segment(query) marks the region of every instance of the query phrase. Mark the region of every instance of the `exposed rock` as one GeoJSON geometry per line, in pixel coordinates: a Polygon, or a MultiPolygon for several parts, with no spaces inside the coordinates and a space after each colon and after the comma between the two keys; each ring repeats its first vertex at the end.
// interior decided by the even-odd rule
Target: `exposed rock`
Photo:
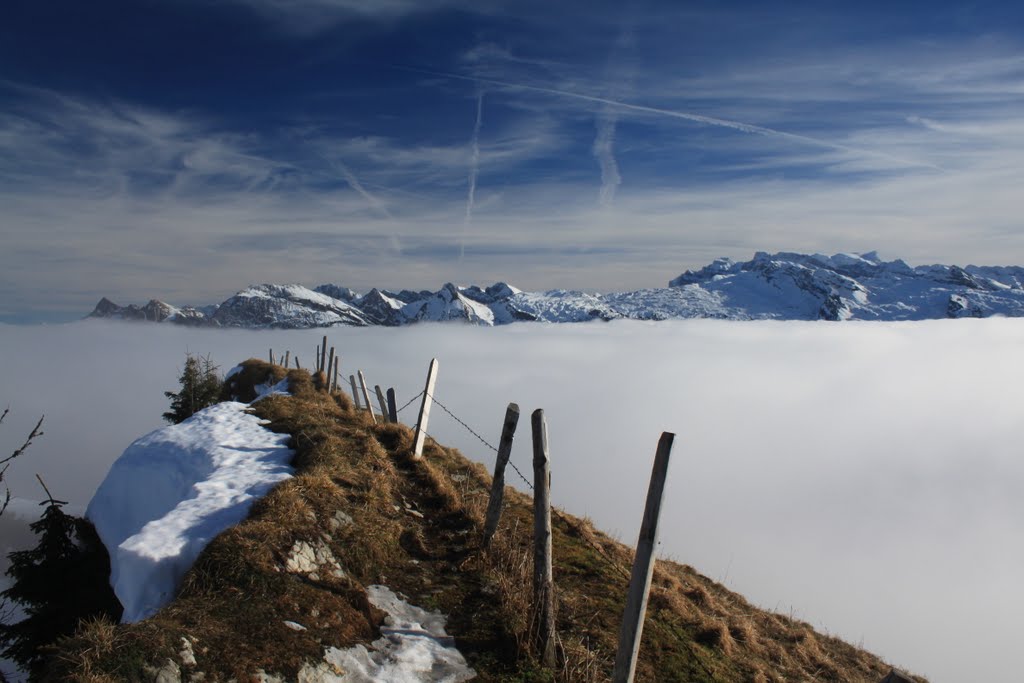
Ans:
{"type": "Polygon", "coordinates": [[[172,660],[168,659],[165,665],[159,669],[148,667],[146,668],[147,674],[151,675],[153,683],[182,683],[181,670],[177,663],[172,660]]]}
{"type": "Polygon", "coordinates": [[[342,528],[352,525],[354,522],[352,517],[343,511],[339,510],[335,514],[330,520],[329,523],[332,531],[336,531],[342,528]]]}
{"type": "Polygon", "coordinates": [[[329,575],[338,578],[344,578],[346,575],[329,547],[319,540],[312,544],[306,541],[298,541],[293,545],[286,561],[285,568],[288,572],[307,576],[312,579],[319,580],[321,571],[326,569],[329,575]]]}
{"type": "Polygon", "coordinates": [[[196,666],[197,662],[194,653],[191,640],[185,636],[181,638],[183,649],[179,652],[179,656],[182,661],[182,664],[186,666],[196,666]]]}

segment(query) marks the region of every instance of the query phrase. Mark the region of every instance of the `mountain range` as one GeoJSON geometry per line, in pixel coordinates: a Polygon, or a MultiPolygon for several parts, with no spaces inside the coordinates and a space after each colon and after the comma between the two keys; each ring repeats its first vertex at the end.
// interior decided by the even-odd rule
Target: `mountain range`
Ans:
{"type": "Polygon", "coordinates": [[[427,321],[455,321],[488,326],[524,321],[561,322],[624,319],[655,320],[694,318],[804,320],[912,320],[993,316],[1024,316],[1024,267],[929,265],[911,267],[902,260],[882,261],[876,252],[835,255],[757,252],[751,260],[740,263],[723,257],[698,270],[684,272],[664,287],[613,293],[592,293],[574,290],[527,292],[501,282],[488,287],[445,285],[437,291],[392,291],[374,288],[363,295],[341,285],[325,284],[312,289],[299,285],[262,284],[250,286],[217,305],[176,307],[155,299],[142,306],[120,306],[104,297],[88,317],[177,323],[186,325],[254,328],[305,328],[337,326],[397,326],[427,321]]]}

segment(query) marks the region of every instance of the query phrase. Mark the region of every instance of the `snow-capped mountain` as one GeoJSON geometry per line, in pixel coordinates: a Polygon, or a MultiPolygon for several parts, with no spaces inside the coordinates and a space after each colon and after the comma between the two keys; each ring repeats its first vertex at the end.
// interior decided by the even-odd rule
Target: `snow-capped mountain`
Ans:
{"type": "Polygon", "coordinates": [[[605,294],[565,290],[526,292],[501,282],[486,288],[445,284],[438,292],[403,290],[397,293],[375,288],[362,295],[346,287],[326,283],[312,290],[300,285],[263,284],[247,288],[217,306],[177,308],[154,299],[144,306],[118,306],[104,297],[89,316],[197,325],[255,328],[297,328],[376,325],[397,326],[426,321],[452,321],[491,326],[521,321],[574,322],[623,318],[649,320],[692,318],[808,320],[912,320],[1000,315],[1024,317],[1024,267],[1000,267],[931,265],[912,267],[901,260],[882,261],[876,253],[834,255],[757,252],[750,261],[736,262],[723,257],[696,271],[685,271],[666,287],[605,294]]]}

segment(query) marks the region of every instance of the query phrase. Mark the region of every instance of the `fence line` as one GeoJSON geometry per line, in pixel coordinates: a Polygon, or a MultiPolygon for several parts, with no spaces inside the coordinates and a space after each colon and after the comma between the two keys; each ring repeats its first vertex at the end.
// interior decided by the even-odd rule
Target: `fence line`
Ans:
{"type": "MultiPolygon", "coordinates": [[[[632,575],[621,564],[607,554],[603,546],[596,541],[588,538],[583,534],[579,524],[569,519],[557,509],[549,505],[550,515],[556,518],[567,527],[577,532],[577,537],[593,550],[609,568],[613,570],[626,580],[629,586],[632,582],[632,575]]],[[[424,397],[424,406],[435,403],[450,417],[479,441],[493,452],[498,453],[499,449],[486,440],[478,431],[472,428],[469,424],[433,395],[433,387],[430,381],[432,377],[428,374],[428,383],[424,390],[414,396],[394,412],[395,417],[419,399],[424,397]]],[[[323,336],[322,344],[317,346],[315,360],[318,366],[318,370],[327,372],[328,387],[332,387],[330,374],[334,374],[336,379],[340,369],[340,354],[336,354],[333,347],[329,348],[330,354],[328,358],[327,336],[323,336]]],[[[356,384],[354,375],[350,377],[354,396],[357,406],[360,402],[357,387],[363,389],[363,397],[372,414],[372,409],[362,372],[359,372],[360,386],[356,384]]],[[[517,466],[510,458],[506,462],[527,487],[537,496],[537,491],[533,483],[517,466]]],[[[439,446],[444,447],[419,424],[421,420],[425,422],[422,407],[421,414],[413,428],[420,438],[428,438],[439,446]]],[[[652,624],[663,633],[676,637],[680,635],[668,625],[652,619],[652,624]]],[[[550,644],[542,648],[542,659],[548,663],[554,655],[550,644]]],[[[280,362],[287,370],[289,359],[290,351],[286,351],[280,362]]],[[[547,591],[549,600],[557,590],[557,586],[549,585],[547,591]]],[[[639,542],[634,552],[634,563],[641,550],[639,542]]],[[[297,353],[293,357],[296,367],[300,368],[297,353]]],[[[436,359],[431,366],[431,373],[436,373],[436,359]]],[[[643,622],[647,620],[641,617],[641,622],[637,630],[642,632],[643,622]]],[[[269,353],[272,365],[275,360],[273,350],[269,353]]],[[[619,677],[615,680],[633,680],[630,674],[627,678],[619,677]]],[[[389,398],[393,397],[394,389],[389,389],[389,398]]],[[[617,669],[614,675],[619,676],[618,665],[617,661],[617,669]]],[[[653,543],[657,543],[656,537],[651,539],[653,543]]],[[[648,571],[653,572],[653,563],[648,571]]],[[[650,579],[648,574],[647,585],[649,586],[650,579]]],[[[642,602],[646,603],[646,596],[642,602]]],[[[378,387],[377,394],[381,393],[378,387]]]]}
{"type": "MultiPolygon", "coordinates": [[[[607,555],[603,548],[582,536],[579,537],[602,558],[607,565],[628,581],[630,580],[631,574],[617,562],[607,555]]],[[[438,404],[447,414],[488,447],[496,452],[497,450],[478,433],[474,430],[463,420],[457,416],[447,407],[433,396],[433,403],[438,404]]],[[[533,483],[527,478],[510,458],[507,463],[531,491],[535,490],[533,483]]],[[[567,518],[556,508],[552,507],[552,514],[564,524],[570,528],[574,528],[578,525],[567,518]]],[[[442,445],[431,434],[426,434],[435,444],[442,445]]],[[[414,402],[419,395],[409,401],[406,406],[414,402]]]]}

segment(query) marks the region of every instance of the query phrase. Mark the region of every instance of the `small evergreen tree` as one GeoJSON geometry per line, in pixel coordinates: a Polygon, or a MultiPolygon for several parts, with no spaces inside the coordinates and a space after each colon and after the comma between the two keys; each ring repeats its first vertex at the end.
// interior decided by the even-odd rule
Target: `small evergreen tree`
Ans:
{"type": "Polygon", "coordinates": [[[41,674],[46,658],[46,647],[55,643],[60,637],[72,635],[82,619],[104,615],[119,619],[121,608],[109,585],[109,557],[91,524],[83,519],[68,515],[61,509],[65,502],[54,500],[50,495],[41,519],[31,524],[30,528],[40,537],[36,548],[10,553],[11,564],[6,573],[16,582],[0,595],[20,605],[27,617],[14,624],[0,624],[0,645],[5,646],[2,655],[15,661],[34,678],[41,674]]]}
{"type": "MultiPolygon", "coordinates": [[[[9,455],[0,459],[0,484],[2,484],[6,472],[12,461],[22,455],[36,438],[43,435],[41,429],[43,421],[42,416],[24,442],[9,455]]],[[[14,611],[7,601],[5,594],[0,594],[0,629],[14,616],[14,611]]],[[[2,516],[11,500],[11,491],[5,486],[4,491],[0,498],[0,516],[2,516]]],[[[0,425],[11,411],[7,407],[0,415],[0,425]]],[[[7,683],[7,678],[3,671],[0,671],[0,683],[7,683]]],[[[2,633],[0,633],[0,646],[4,643],[2,633]]]]}
{"type": "Polygon", "coordinates": [[[221,390],[222,382],[217,373],[217,369],[208,356],[198,357],[188,353],[186,357],[185,365],[179,380],[181,387],[179,392],[163,392],[171,401],[171,409],[163,414],[163,419],[172,424],[179,424],[200,410],[218,402],[221,390]]]}

